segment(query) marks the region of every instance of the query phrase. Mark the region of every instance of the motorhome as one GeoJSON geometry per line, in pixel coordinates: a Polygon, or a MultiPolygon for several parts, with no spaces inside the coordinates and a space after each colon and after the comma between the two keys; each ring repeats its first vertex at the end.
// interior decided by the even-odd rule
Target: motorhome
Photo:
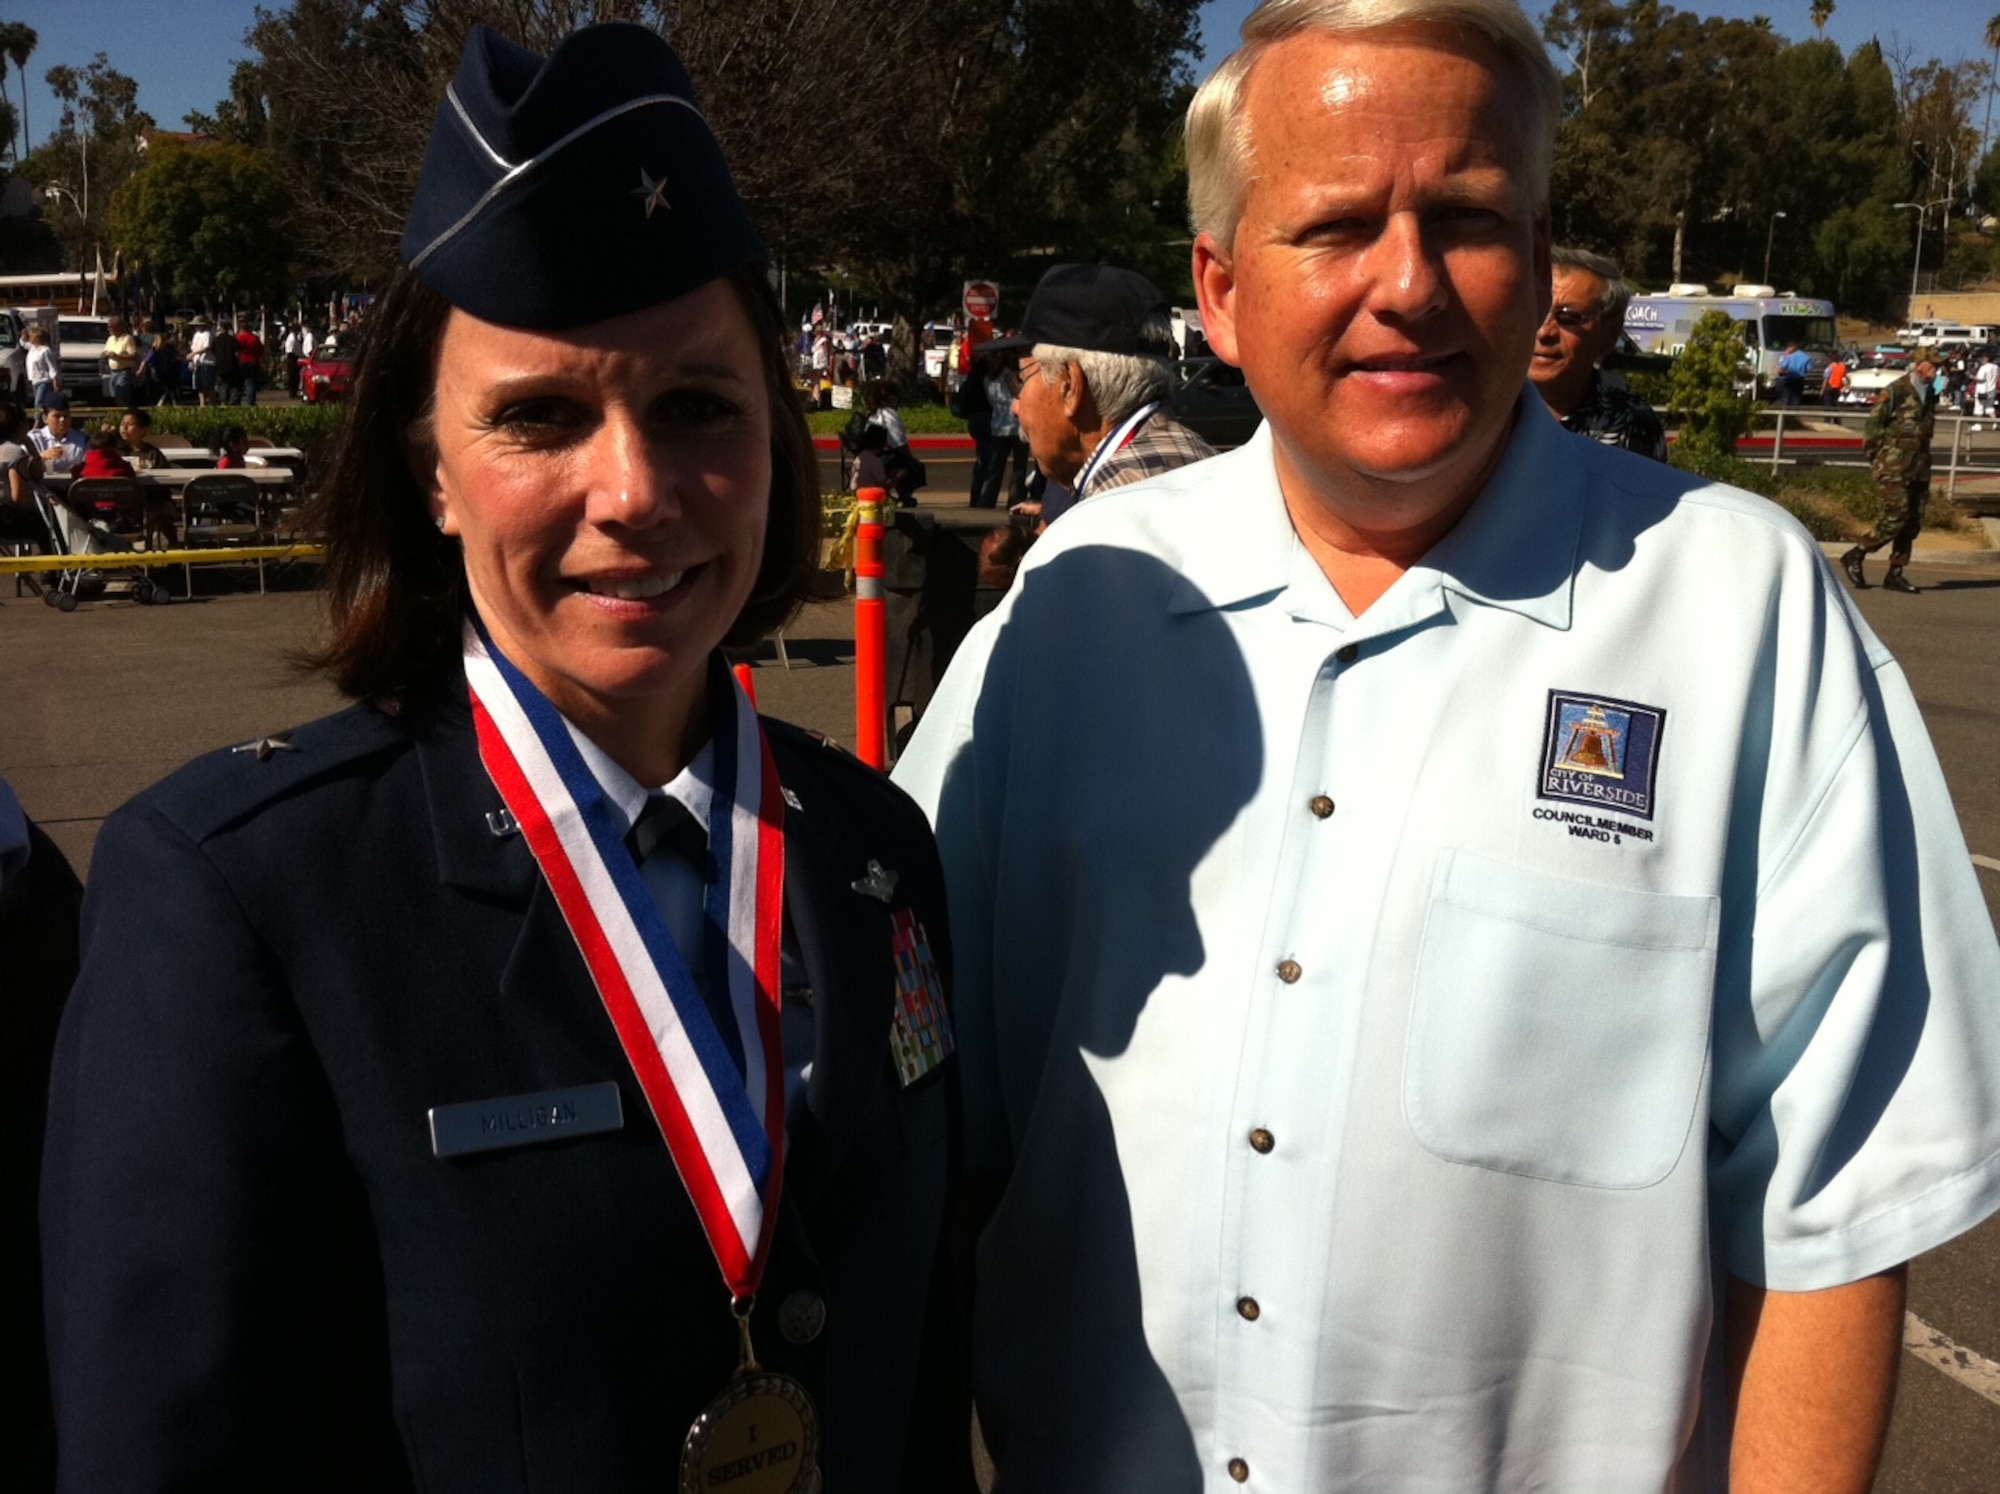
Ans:
{"type": "Polygon", "coordinates": [[[1775,384],[1779,360],[1788,345],[1796,343],[1812,355],[1813,369],[1808,389],[1816,389],[1826,364],[1838,345],[1835,307],[1830,300],[1778,295],[1770,286],[1738,285],[1727,295],[1707,294],[1706,288],[1677,284],[1664,294],[1635,296],[1626,311],[1625,331],[1642,351],[1677,355],[1684,350],[1696,322],[1709,311],[1719,311],[1742,324],[1746,343],[1746,373],[1753,367],[1758,394],[1767,393],[1775,384]]]}

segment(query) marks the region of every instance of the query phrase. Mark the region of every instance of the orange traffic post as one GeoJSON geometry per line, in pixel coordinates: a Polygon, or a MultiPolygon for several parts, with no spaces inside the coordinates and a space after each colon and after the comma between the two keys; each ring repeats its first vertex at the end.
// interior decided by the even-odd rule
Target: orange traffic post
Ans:
{"type": "Polygon", "coordinates": [[[732,666],[734,674],[754,710],[757,705],[756,691],[751,665],[739,663],[732,666]]]}
{"type": "Polygon", "coordinates": [[[882,557],[883,509],[887,496],[885,488],[863,488],[857,494],[855,639],[856,651],[857,755],[877,769],[887,769],[886,605],[883,582],[885,571],[882,557]]]}

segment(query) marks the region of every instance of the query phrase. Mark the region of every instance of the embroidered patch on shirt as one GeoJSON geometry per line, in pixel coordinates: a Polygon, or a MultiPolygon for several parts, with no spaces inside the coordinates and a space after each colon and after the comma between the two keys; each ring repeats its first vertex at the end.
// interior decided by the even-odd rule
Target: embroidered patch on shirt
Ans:
{"type": "Polygon", "coordinates": [[[1666,710],[1611,698],[1551,690],[1549,696],[1537,797],[1595,806],[1646,819],[1653,818],[1656,769],[1666,710]]]}
{"type": "Polygon", "coordinates": [[[892,912],[892,948],[896,972],[896,1006],[891,1033],[891,1046],[901,1084],[906,1088],[932,1071],[954,1052],[955,1045],[938,974],[925,931],[910,908],[892,912]]]}

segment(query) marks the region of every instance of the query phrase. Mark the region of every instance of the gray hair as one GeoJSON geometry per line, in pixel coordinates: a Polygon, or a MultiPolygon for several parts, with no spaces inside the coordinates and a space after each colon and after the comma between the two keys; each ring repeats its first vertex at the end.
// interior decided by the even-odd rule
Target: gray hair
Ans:
{"type": "Polygon", "coordinates": [[[1623,278],[1621,265],[1607,256],[1578,248],[1556,246],[1551,249],[1552,273],[1568,269],[1590,274],[1603,282],[1605,289],[1598,306],[1599,314],[1623,327],[1625,312],[1634,294],[1633,287],[1623,278]]]}
{"type": "MultiPolygon", "coordinates": [[[[1030,350],[1045,381],[1053,383],[1061,367],[1077,366],[1090,391],[1100,418],[1108,424],[1118,422],[1146,404],[1165,398],[1172,390],[1172,372],[1167,362],[1159,357],[1078,349],[1051,344],[1037,344],[1030,350]]],[[[1139,329],[1139,343],[1172,346],[1171,320],[1164,310],[1149,311],[1139,329]]]]}
{"type": "Polygon", "coordinates": [[[1547,206],[1555,133],[1562,106],[1562,83],[1540,38],[1516,0],[1264,0],[1241,25],[1241,44],[1195,94],[1185,124],[1191,223],[1196,233],[1209,233],[1224,247],[1232,243],[1251,176],[1251,143],[1243,111],[1245,85],[1256,62],[1272,45],[1308,30],[1353,35],[1397,26],[1431,23],[1470,28],[1492,41],[1502,54],[1503,64],[1529,95],[1527,173],[1534,208],[1547,206]]]}

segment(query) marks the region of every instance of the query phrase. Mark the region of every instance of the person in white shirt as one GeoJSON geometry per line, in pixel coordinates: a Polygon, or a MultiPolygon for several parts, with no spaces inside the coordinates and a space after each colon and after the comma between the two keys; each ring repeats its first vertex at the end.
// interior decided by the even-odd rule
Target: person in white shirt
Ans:
{"type": "Polygon", "coordinates": [[[49,344],[47,331],[38,325],[29,327],[26,332],[27,348],[25,367],[25,379],[37,408],[48,408],[50,396],[62,388],[59,356],[49,344]]]}
{"type": "Polygon", "coordinates": [[[88,448],[88,439],[73,423],[68,395],[59,391],[51,395],[44,411],[44,424],[32,430],[30,438],[36,451],[42,457],[44,472],[50,475],[64,475],[81,466],[88,448]]]}
{"type": "Polygon", "coordinates": [[[2000,409],[2000,365],[1990,353],[1983,356],[1974,378],[1975,413],[1982,418],[1992,419],[2000,409]]]}
{"type": "Polygon", "coordinates": [[[206,316],[197,316],[190,322],[189,361],[199,405],[207,406],[216,390],[216,370],[213,353],[214,332],[206,316]]]}
{"type": "Polygon", "coordinates": [[[1266,0],[1189,111],[1194,279],[1210,344],[1243,372],[1266,421],[1245,447],[1087,502],[1039,541],[1001,605],[966,636],[895,773],[933,816],[950,888],[967,1158],[994,1207],[979,1242],[973,1351],[978,1410],[1002,1488],[1157,1494],[1253,1490],[1479,1494],[1780,1488],[1864,1494],[1880,1451],[1902,1348],[1904,1264],[2000,1207],[2000,948],[1911,690],[1806,531],[1775,505],[1562,430],[1523,377],[1552,298],[1549,172],[1562,91],[1538,31],[1512,0],[1266,0]]]}

